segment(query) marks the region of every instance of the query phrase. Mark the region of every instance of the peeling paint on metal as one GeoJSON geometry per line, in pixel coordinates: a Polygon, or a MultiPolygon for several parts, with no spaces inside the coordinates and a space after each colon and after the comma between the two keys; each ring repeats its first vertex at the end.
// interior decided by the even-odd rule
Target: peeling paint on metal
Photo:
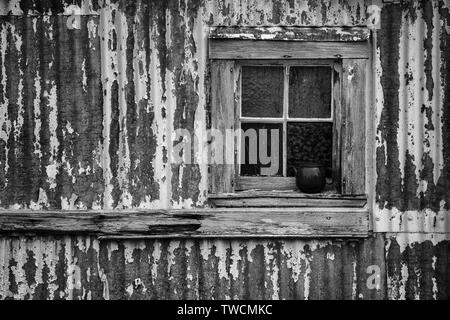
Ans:
{"type": "Polygon", "coordinates": [[[446,50],[445,30],[442,26],[448,23],[448,9],[444,10],[442,1],[415,1],[410,3],[385,5],[382,10],[381,29],[378,35],[379,42],[377,50],[375,78],[377,84],[376,103],[378,131],[377,136],[377,181],[376,204],[374,210],[374,230],[378,232],[448,232],[448,188],[444,187],[447,175],[446,170],[448,159],[445,154],[445,102],[446,74],[443,54],[446,50]]]}
{"type": "Polygon", "coordinates": [[[419,299],[423,300],[436,299],[443,300],[448,299],[449,294],[448,287],[448,269],[449,241],[448,235],[425,234],[419,233],[403,234],[387,234],[388,240],[386,246],[386,256],[388,284],[388,298],[393,299],[419,299]]]}
{"type": "MultiPolygon", "coordinates": [[[[193,150],[191,157],[195,164],[171,165],[172,134],[177,128],[204,133],[208,127],[209,93],[208,35],[211,27],[255,27],[275,31],[282,27],[365,27],[367,7],[376,1],[278,1],[185,0],[157,1],[30,1],[12,0],[0,3],[0,206],[9,209],[74,209],[185,208],[206,206],[208,167],[199,150],[193,150]],[[76,20],[76,28],[67,28],[71,19],[76,20]]],[[[105,241],[82,237],[0,237],[0,299],[159,299],[172,298],[205,299],[215,298],[296,299],[335,298],[448,299],[448,276],[450,181],[450,49],[450,7],[448,1],[434,0],[384,4],[381,13],[381,29],[374,31],[374,109],[376,128],[376,190],[373,204],[375,237],[357,242],[253,240],[105,241]],[[378,291],[365,288],[368,265],[377,265],[387,273],[378,291]],[[402,232],[389,234],[385,247],[383,232],[402,232]]]]}
{"type": "MultiPolygon", "coordinates": [[[[356,298],[361,292],[367,297],[367,289],[353,283],[366,282],[366,267],[378,263],[370,258],[370,246],[365,245],[363,240],[355,246],[353,242],[311,241],[220,240],[136,241],[99,241],[93,238],[77,236],[73,237],[34,237],[0,238],[1,261],[0,298],[7,299],[164,299],[170,298],[201,299],[297,299],[338,298],[349,299],[356,298]],[[335,260],[326,259],[330,254],[334,254],[335,260]]],[[[371,246],[381,246],[385,241],[381,238],[371,242],[371,246]]]]}

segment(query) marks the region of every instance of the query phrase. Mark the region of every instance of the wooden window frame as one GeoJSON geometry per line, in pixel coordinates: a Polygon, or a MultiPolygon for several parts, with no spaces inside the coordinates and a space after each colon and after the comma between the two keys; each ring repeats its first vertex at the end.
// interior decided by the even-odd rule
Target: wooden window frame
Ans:
{"type": "MultiPolygon", "coordinates": [[[[335,114],[336,128],[334,134],[339,139],[334,144],[340,148],[334,148],[333,153],[340,153],[340,156],[333,155],[333,159],[340,159],[341,195],[365,195],[365,137],[366,127],[365,123],[366,95],[365,90],[368,64],[368,55],[361,59],[359,48],[355,54],[356,58],[352,58],[353,54],[346,58],[338,57],[342,62],[342,69],[339,73],[341,81],[339,92],[333,92],[334,103],[339,110],[335,114]]],[[[212,88],[211,127],[219,130],[230,129],[234,130],[239,122],[240,98],[241,77],[240,66],[243,60],[247,64],[249,59],[242,59],[242,54],[236,54],[226,53],[227,59],[211,59],[211,80],[212,88]]],[[[213,165],[210,171],[210,190],[211,194],[235,192],[237,183],[241,183],[236,178],[236,166],[231,164],[213,165]]],[[[263,41],[267,47],[267,56],[261,50],[261,46],[257,47],[258,57],[263,57],[265,61],[270,58],[281,63],[286,63],[285,55],[272,56],[272,50],[280,44],[269,41],[263,41]]],[[[286,183],[281,179],[274,177],[263,178],[264,183],[270,183],[269,180],[273,180],[274,189],[279,188],[286,189],[286,185],[291,186],[294,182],[286,183]]],[[[236,40],[211,41],[210,56],[216,57],[215,50],[223,50],[227,46],[221,43],[230,41],[234,43],[236,40]]],[[[251,189],[251,185],[257,185],[262,181],[260,177],[253,178],[249,177],[246,182],[246,186],[242,189],[251,189]]],[[[253,43],[260,41],[242,40],[241,46],[248,48],[249,56],[254,50],[253,43]]],[[[323,59],[336,60],[335,54],[331,51],[326,54],[322,52],[323,59]]],[[[238,163],[238,155],[236,145],[239,145],[238,141],[234,141],[235,159],[234,164],[238,163]]],[[[293,63],[302,58],[296,52],[292,52],[291,56],[296,56],[293,63]]],[[[345,48],[348,44],[343,42],[339,48],[345,48]]],[[[320,48],[320,43],[315,43],[315,48],[320,48]]],[[[303,61],[309,60],[310,53],[303,61]]],[[[324,45],[323,50],[328,49],[328,45],[324,45]]],[[[335,164],[335,168],[339,168],[339,164],[335,164]]]]}
{"type": "MultiPolygon", "coordinates": [[[[280,208],[296,208],[301,212],[306,208],[313,208],[319,212],[328,212],[337,208],[344,208],[349,216],[363,212],[367,216],[363,220],[361,228],[369,232],[369,208],[367,204],[366,179],[366,111],[368,107],[368,94],[366,84],[371,73],[369,36],[354,37],[355,41],[348,37],[344,40],[326,36],[326,41],[315,41],[311,33],[342,34],[334,30],[328,33],[323,30],[309,30],[307,39],[301,40],[280,36],[281,31],[277,30],[277,38],[272,40],[263,40],[247,35],[239,39],[236,31],[230,38],[216,28],[212,33],[209,45],[209,54],[211,69],[211,127],[215,129],[237,129],[240,120],[241,100],[241,65],[274,65],[319,63],[328,64],[333,60],[333,69],[338,76],[339,84],[335,84],[332,97],[334,102],[333,129],[333,163],[334,173],[340,183],[340,194],[329,194],[307,195],[292,191],[295,187],[295,179],[284,177],[240,177],[237,168],[240,144],[236,136],[233,142],[235,164],[210,165],[209,186],[208,197],[212,206],[216,208],[233,208],[237,210],[244,208],[263,208],[272,209],[274,213],[272,219],[278,219],[275,213],[280,208]],[[266,184],[267,188],[261,191],[261,184],[266,184]]],[[[369,35],[357,28],[354,33],[369,35]]],[[[285,29],[286,34],[294,34],[290,30],[285,29]]],[[[345,31],[351,34],[352,28],[345,31]]],[[[252,33],[247,28],[245,32],[252,33]]],[[[264,39],[271,38],[266,35],[264,39]]]]}

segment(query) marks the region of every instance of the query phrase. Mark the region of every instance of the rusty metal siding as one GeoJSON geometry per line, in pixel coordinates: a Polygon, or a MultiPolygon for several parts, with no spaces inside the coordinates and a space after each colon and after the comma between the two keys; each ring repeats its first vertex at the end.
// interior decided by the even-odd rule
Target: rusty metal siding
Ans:
{"type": "Polygon", "coordinates": [[[384,240],[382,236],[369,240],[335,242],[327,241],[233,240],[227,241],[204,240],[158,241],[99,241],[93,237],[0,237],[0,298],[5,299],[364,299],[384,299],[386,286],[383,273],[372,282],[370,266],[377,266],[381,271],[384,264],[384,240]]]}
{"type": "Polygon", "coordinates": [[[257,240],[165,241],[109,241],[83,237],[0,237],[0,299],[202,298],[277,298],[281,299],[330,298],[448,299],[450,287],[448,266],[450,186],[450,39],[449,2],[442,0],[387,3],[366,0],[332,1],[229,0],[113,1],[88,0],[76,1],[48,1],[0,0],[0,206],[4,208],[63,209],[187,208],[206,204],[207,164],[170,165],[171,134],[175,129],[204,130],[208,127],[209,100],[208,31],[210,26],[366,26],[368,6],[381,6],[381,29],[375,32],[373,89],[376,136],[374,155],[376,161],[373,209],[374,238],[353,242],[257,240]],[[381,272],[380,287],[374,290],[367,287],[370,266],[378,266],[381,272]],[[80,18],[79,29],[67,29],[69,18],[75,25],[80,18]]]}
{"type": "Polygon", "coordinates": [[[87,208],[100,207],[103,184],[102,170],[99,164],[102,139],[102,120],[103,116],[100,65],[100,44],[98,34],[98,17],[81,17],[81,30],[67,30],[67,17],[59,16],[29,17],[15,16],[3,16],[0,20],[1,38],[0,42],[1,52],[0,56],[1,74],[0,96],[1,108],[1,137],[0,160],[1,183],[0,202],[3,207],[29,207],[37,209],[50,207],[63,208],[71,201],[76,205],[83,203],[87,208]]]}
{"type": "Polygon", "coordinates": [[[375,220],[374,229],[379,232],[448,232],[448,214],[450,206],[450,134],[450,112],[449,61],[450,27],[448,2],[438,1],[411,1],[405,4],[395,4],[385,5],[381,13],[381,30],[377,32],[376,82],[377,138],[376,155],[376,203],[374,213],[375,220]]]}
{"type": "Polygon", "coordinates": [[[386,256],[386,268],[388,283],[388,298],[394,300],[400,299],[443,300],[448,300],[450,297],[450,243],[448,235],[426,234],[387,234],[386,256]]]}

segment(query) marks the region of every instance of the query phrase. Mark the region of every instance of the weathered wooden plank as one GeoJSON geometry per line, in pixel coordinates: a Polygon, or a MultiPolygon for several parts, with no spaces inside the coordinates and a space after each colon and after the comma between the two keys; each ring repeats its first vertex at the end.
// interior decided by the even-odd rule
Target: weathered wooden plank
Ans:
{"type": "Polygon", "coordinates": [[[341,161],[342,171],[342,194],[361,194],[365,193],[365,132],[366,86],[366,60],[360,59],[343,59],[342,114],[342,157],[341,161]]]}
{"type": "Polygon", "coordinates": [[[234,107],[235,109],[234,92],[234,86],[235,82],[234,71],[234,61],[215,61],[211,67],[211,96],[212,100],[211,117],[211,124],[213,131],[219,135],[212,137],[211,146],[215,146],[211,148],[210,159],[210,192],[232,192],[234,184],[235,169],[234,162],[234,134],[231,136],[226,133],[234,133],[235,120],[234,107]]]}
{"type": "Polygon", "coordinates": [[[294,177],[253,177],[241,176],[236,178],[236,185],[235,190],[270,190],[268,191],[275,190],[297,190],[296,182],[294,177]]]}
{"type": "Polygon", "coordinates": [[[367,201],[365,196],[344,196],[329,194],[331,195],[310,195],[292,192],[240,192],[242,193],[209,195],[209,199],[215,207],[234,207],[238,208],[247,207],[320,207],[357,207],[361,208],[365,206],[367,201]]]}
{"type": "Polygon", "coordinates": [[[199,228],[200,224],[196,216],[192,216],[186,217],[182,215],[171,215],[163,211],[158,210],[150,212],[108,212],[104,211],[100,212],[91,211],[78,212],[70,211],[69,212],[59,211],[48,212],[42,211],[28,211],[0,212],[0,233],[10,232],[25,233],[77,234],[109,235],[132,234],[157,234],[169,232],[182,232],[199,228]]]}
{"type": "Polygon", "coordinates": [[[211,203],[216,207],[228,207],[232,208],[253,207],[363,207],[367,202],[366,200],[342,199],[311,199],[305,198],[305,199],[277,197],[269,198],[260,198],[257,197],[253,198],[248,198],[210,199],[211,203]]]}
{"type": "Polygon", "coordinates": [[[326,27],[313,28],[301,27],[232,27],[223,26],[211,28],[209,37],[215,39],[230,39],[253,40],[273,40],[296,41],[342,41],[346,42],[367,41],[370,37],[370,30],[366,28],[362,28],[354,27],[350,28],[332,27],[334,28],[326,27]]]}
{"type": "Polygon", "coordinates": [[[360,200],[366,200],[366,195],[343,195],[335,193],[329,192],[317,194],[309,194],[293,191],[281,191],[249,190],[233,193],[228,193],[210,194],[209,198],[219,199],[240,198],[255,198],[253,197],[266,198],[280,197],[287,198],[312,199],[337,199],[360,200]]]}
{"type": "Polygon", "coordinates": [[[365,59],[369,57],[369,47],[367,42],[348,42],[344,43],[338,42],[317,42],[273,41],[259,40],[255,41],[251,40],[234,40],[210,39],[210,49],[209,54],[211,59],[334,59],[339,57],[346,58],[354,58],[365,59]]]}
{"type": "Polygon", "coordinates": [[[79,212],[2,211],[0,218],[0,233],[51,234],[87,234],[100,236],[127,237],[170,237],[268,237],[272,236],[285,237],[339,237],[368,236],[368,210],[359,208],[242,208],[238,209],[228,208],[211,208],[209,209],[175,210],[161,210],[114,212],[79,212]]]}
{"type": "Polygon", "coordinates": [[[341,193],[341,127],[342,127],[341,123],[342,119],[341,114],[341,102],[342,66],[339,62],[335,62],[333,66],[333,127],[332,158],[332,172],[334,189],[341,193]]]}
{"type": "MultiPolygon", "coordinates": [[[[223,208],[206,210],[201,222],[201,227],[192,232],[173,234],[167,234],[166,237],[205,237],[224,238],[231,237],[248,238],[261,237],[268,238],[273,237],[300,238],[323,237],[368,237],[368,211],[364,209],[349,208],[317,209],[282,208],[276,209],[270,208],[253,208],[237,209],[223,208]]],[[[198,214],[198,211],[191,214],[198,214]]]]}

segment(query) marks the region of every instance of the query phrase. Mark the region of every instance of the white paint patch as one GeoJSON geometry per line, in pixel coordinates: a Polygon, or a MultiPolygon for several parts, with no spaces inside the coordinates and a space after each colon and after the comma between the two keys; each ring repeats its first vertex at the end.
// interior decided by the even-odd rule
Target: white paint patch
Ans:
{"type": "Polygon", "coordinates": [[[21,237],[13,240],[10,243],[11,248],[10,249],[11,253],[10,256],[17,264],[13,265],[9,262],[5,265],[9,266],[9,273],[14,276],[14,280],[17,286],[17,293],[9,293],[15,299],[24,299],[25,295],[30,293],[27,283],[24,266],[26,262],[28,256],[26,251],[26,241],[21,237]]]}
{"type": "MultiPolygon", "coordinates": [[[[120,130],[119,137],[118,160],[118,165],[117,178],[120,189],[122,191],[118,207],[121,209],[127,209],[132,207],[132,197],[129,191],[129,186],[130,182],[128,178],[128,174],[131,166],[130,153],[128,141],[127,105],[125,93],[125,89],[128,84],[127,76],[125,72],[119,72],[118,78],[119,88],[119,122],[120,130]]],[[[127,63],[126,59],[127,35],[128,26],[125,13],[118,11],[116,12],[117,34],[118,53],[117,57],[119,66],[124,69],[127,63]]]]}
{"type": "Polygon", "coordinates": [[[55,189],[57,185],[56,182],[56,176],[58,172],[59,164],[55,163],[49,164],[46,168],[46,172],[48,179],[50,189],[55,189]]]}
{"type": "MultiPolygon", "coordinates": [[[[173,277],[171,273],[171,269],[172,267],[175,263],[175,251],[180,248],[180,241],[176,240],[171,240],[173,241],[170,241],[168,250],[167,259],[167,274],[169,275],[168,278],[169,280],[173,280],[173,277]]],[[[175,290],[176,292],[176,287],[175,290]]]]}
{"type": "Polygon", "coordinates": [[[287,268],[291,270],[292,278],[294,282],[298,282],[301,276],[301,281],[303,281],[304,299],[308,300],[310,291],[311,273],[312,272],[311,267],[312,253],[316,250],[325,247],[332,243],[329,241],[287,241],[289,242],[284,242],[281,248],[281,254],[286,257],[287,268]],[[306,245],[310,248],[306,251],[306,245]]]}
{"type": "Polygon", "coordinates": [[[139,250],[143,251],[146,247],[145,242],[143,241],[127,241],[125,242],[124,243],[124,252],[125,262],[127,263],[131,263],[135,262],[133,256],[133,254],[135,250],[139,250]]]}
{"type": "MultiPolygon", "coordinates": [[[[440,46],[440,34],[440,30],[437,26],[441,24],[440,19],[441,17],[439,12],[438,3],[434,3],[433,10],[433,24],[434,28],[432,37],[433,41],[432,62],[434,85],[433,102],[432,100],[433,110],[433,116],[432,120],[434,125],[435,132],[434,133],[434,140],[429,142],[433,149],[432,156],[434,165],[433,172],[434,183],[436,184],[444,166],[443,148],[442,133],[443,126],[442,125],[442,117],[444,110],[444,83],[440,74],[441,66],[444,62],[441,55],[440,46]]],[[[446,32],[450,35],[450,29],[446,32]]]]}
{"type": "MultiPolygon", "coordinates": [[[[167,162],[164,158],[164,150],[168,148],[168,143],[166,137],[167,118],[163,117],[162,110],[166,109],[165,94],[163,91],[163,84],[161,74],[166,71],[162,69],[159,59],[159,52],[154,39],[158,36],[156,26],[152,26],[153,30],[154,36],[150,37],[150,62],[149,71],[152,76],[151,83],[149,107],[152,107],[154,111],[154,120],[151,126],[156,139],[156,150],[154,158],[152,162],[153,171],[155,174],[155,179],[159,186],[159,199],[154,201],[154,205],[160,208],[166,209],[169,207],[170,193],[170,187],[169,170],[167,162]]],[[[166,156],[170,156],[169,152],[166,156]]]]}
{"type": "Polygon", "coordinates": [[[354,300],[356,299],[357,291],[357,279],[358,277],[356,267],[357,267],[357,263],[358,262],[354,261],[352,263],[353,276],[352,283],[352,300],[354,300]]]}
{"type": "MultiPolygon", "coordinates": [[[[194,275],[192,271],[191,264],[192,263],[187,263],[186,278],[188,280],[187,283],[187,287],[188,289],[192,289],[192,284],[194,284],[194,287],[198,287],[198,280],[197,283],[194,283],[194,275]]],[[[195,242],[192,240],[186,240],[185,242],[186,256],[189,257],[191,256],[192,250],[195,246],[195,242]]],[[[198,298],[198,294],[196,292],[196,298],[198,298]]]]}
{"type": "MultiPolygon", "coordinates": [[[[58,257],[58,253],[61,249],[59,243],[54,240],[50,239],[50,240],[44,239],[46,240],[42,240],[43,244],[43,252],[42,259],[38,259],[43,261],[45,266],[48,268],[48,276],[47,285],[49,292],[49,299],[53,301],[55,293],[57,291],[58,287],[56,280],[57,280],[56,269],[56,265],[59,259],[58,257]]],[[[43,280],[41,277],[41,283],[43,280]]],[[[36,283],[40,283],[37,280],[36,283]]]]}
{"type": "Polygon", "coordinates": [[[108,241],[107,248],[108,256],[108,260],[111,260],[111,256],[112,252],[117,251],[119,248],[119,246],[117,242],[115,241],[110,241],[109,243],[108,241]]]}
{"type": "MultiPolygon", "coordinates": [[[[7,173],[9,168],[8,157],[9,149],[7,146],[7,144],[11,130],[11,122],[8,118],[8,110],[9,100],[7,96],[7,81],[8,79],[6,71],[6,55],[8,44],[7,39],[8,33],[9,23],[3,23],[1,26],[0,40],[1,74],[1,78],[2,90],[0,93],[1,97],[0,101],[3,101],[0,106],[0,138],[5,144],[5,157],[6,161],[4,165],[4,172],[7,173]]],[[[5,187],[9,184],[6,180],[5,187]]]]}
{"type": "Polygon", "coordinates": [[[275,300],[279,300],[279,293],[280,289],[279,282],[279,271],[277,255],[276,256],[277,250],[272,247],[274,246],[266,244],[264,247],[264,256],[266,268],[266,272],[270,275],[269,280],[265,277],[265,288],[272,288],[272,295],[271,299],[275,300]]]}
{"type": "Polygon", "coordinates": [[[430,209],[420,210],[414,210],[402,212],[395,208],[388,209],[375,207],[374,212],[375,219],[374,230],[376,232],[391,232],[428,233],[450,233],[450,226],[449,222],[450,216],[449,212],[442,207],[440,211],[437,213],[430,209]]]}
{"type": "Polygon", "coordinates": [[[402,18],[402,22],[400,32],[398,69],[399,79],[399,116],[397,136],[397,140],[399,148],[399,159],[401,175],[402,180],[404,177],[404,167],[406,156],[406,150],[404,149],[408,147],[408,128],[409,128],[407,116],[407,98],[406,83],[405,76],[407,71],[406,66],[408,59],[406,55],[405,57],[405,52],[407,52],[407,48],[403,47],[408,43],[408,32],[406,20],[405,13],[403,13],[402,18]]]}
{"type": "Polygon", "coordinates": [[[42,122],[41,121],[41,116],[40,105],[41,101],[40,97],[42,88],[41,87],[41,79],[40,74],[38,68],[36,71],[36,76],[34,80],[35,96],[33,101],[34,113],[34,139],[33,143],[34,149],[34,154],[37,154],[40,160],[42,158],[42,154],[40,140],[41,126],[42,122]]]}
{"type": "Polygon", "coordinates": [[[86,209],[81,202],[79,202],[76,204],[77,199],[78,201],[78,196],[75,194],[73,192],[70,198],[65,197],[61,197],[61,209],[64,210],[71,210],[86,209]]]}
{"type": "Polygon", "coordinates": [[[66,132],[70,134],[73,134],[74,132],[73,128],[72,127],[70,122],[68,121],[67,120],[66,128],[66,132]]]}
{"type": "Polygon", "coordinates": [[[399,296],[400,300],[405,300],[406,294],[406,280],[408,279],[409,275],[408,269],[406,264],[402,263],[401,266],[401,284],[399,290],[399,296]]]}
{"type": "Polygon", "coordinates": [[[38,20],[37,18],[33,18],[32,20],[33,26],[33,31],[36,35],[37,31],[37,20],[38,20]]]}
{"type": "Polygon", "coordinates": [[[87,26],[89,41],[89,47],[91,50],[95,50],[95,42],[98,36],[98,26],[95,20],[93,19],[88,19],[87,26]]]}
{"type": "Polygon", "coordinates": [[[394,238],[398,244],[400,249],[400,252],[404,252],[408,246],[410,247],[414,244],[418,244],[422,243],[426,241],[430,241],[434,247],[441,242],[450,240],[450,234],[434,233],[410,233],[387,233],[386,236],[388,238],[394,238]]]}
{"type": "MultiPolygon", "coordinates": [[[[50,111],[49,118],[50,146],[50,155],[49,164],[46,169],[47,175],[47,180],[52,190],[56,187],[56,175],[59,167],[58,158],[59,141],[57,135],[58,121],[57,123],[58,113],[56,87],[54,80],[51,80],[50,82],[51,88],[49,93],[46,89],[43,95],[47,100],[50,111]]],[[[51,67],[49,64],[49,70],[51,67]]]]}
{"type": "Polygon", "coordinates": [[[152,258],[153,262],[151,266],[152,282],[153,286],[154,285],[158,275],[158,266],[161,256],[161,242],[159,241],[154,241],[153,243],[153,247],[152,258]]]}
{"type": "MultiPolygon", "coordinates": [[[[17,91],[17,118],[13,121],[14,133],[14,141],[20,141],[21,137],[22,129],[24,122],[24,108],[23,101],[24,83],[23,85],[24,78],[24,74],[22,66],[22,59],[23,61],[22,52],[22,48],[23,42],[22,35],[17,32],[16,31],[15,25],[11,25],[11,32],[13,36],[15,44],[15,49],[18,56],[17,64],[19,68],[19,81],[17,91]]],[[[18,148],[14,150],[18,158],[21,156],[18,154],[19,150],[18,148]]]]}
{"type": "Polygon", "coordinates": [[[213,248],[213,243],[211,240],[207,239],[202,239],[200,243],[200,250],[201,256],[204,261],[208,261],[213,248]]]}
{"type": "Polygon", "coordinates": [[[133,284],[129,284],[126,288],[126,291],[129,298],[131,297],[134,291],[133,284]]]}
{"type": "Polygon", "coordinates": [[[237,280],[239,278],[239,274],[242,272],[238,269],[239,263],[242,259],[240,253],[240,252],[244,247],[239,241],[235,240],[234,240],[232,241],[231,242],[231,249],[230,264],[230,268],[229,273],[231,276],[233,280],[237,280]]]}
{"type": "MultiPolygon", "coordinates": [[[[374,93],[375,101],[375,114],[376,128],[380,123],[381,119],[381,115],[384,107],[384,97],[383,88],[381,84],[381,80],[383,72],[381,61],[381,54],[379,46],[376,50],[374,58],[375,71],[374,74],[375,80],[374,78],[375,94],[374,93]]],[[[386,141],[382,141],[381,132],[377,130],[376,141],[376,148],[380,148],[384,146],[384,150],[387,151],[386,141]]],[[[387,165],[386,161],[383,165],[387,165]]]]}
{"type": "Polygon", "coordinates": [[[64,8],[64,15],[81,15],[82,11],[80,6],[73,4],[71,5],[69,5],[64,8]]]}
{"type": "Polygon", "coordinates": [[[39,188],[39,194],[37,202],[31,201],[30,205],[30,209],[35,210],[42,210],[47,207],[48,203],[48,199],[45,191],[41,188],[39,188]]]}
{"type": "Polygon", "coordinates": [[[109,45],[113,40],[113,34],[116,28],[112,17],[113,11],[117,9],[117,5],[108,3],[108,5],[103,6],[101,10],[100,21],[100,46],[102,54],[101,64],[102,86],[104,88],[103,107],[103,142],[101,156],[101,160],[104,182],[105,180],[105,187],[103,196],[104,202],[104,209],[113,209],[113,201],[112,194],[113,186],[111,182],[112,177],[112,173],[110,169],[111,160],[109,155],[110,139],[111,111],[111,100],[112,96],[111,87],[115,79],[116,81],[117,61],[117,52],[112,50],[109,45]]]}
{"type": "Polygon", "coordinates": [[[87,83],[86,68],[85,66],[86,62],[86,58],[84,58],[82,62],[82,87],[84,92],[87,92],[87,83]]]}
{"type": "Polygon", "coordinates": [[[20,16],[24,14],[20,6],[20,0],[9,0],[7,1],[1,1],[0,4],[0,15],[4,16],[7,15],[16,15],[20,16]]]}
{"type": "MultiPolygon", "coordinates": [[[[433,298],[435,300],[437,300],[437,296],[438,290],[436,278],[434,275],[432,278],[432,280],[433,288],[432,286],[433,298]]],[[[436,265],[437,257],[435,256],[433,256],[432,261],[432,267],[433,271],[436,271],[436,265]]]]}

